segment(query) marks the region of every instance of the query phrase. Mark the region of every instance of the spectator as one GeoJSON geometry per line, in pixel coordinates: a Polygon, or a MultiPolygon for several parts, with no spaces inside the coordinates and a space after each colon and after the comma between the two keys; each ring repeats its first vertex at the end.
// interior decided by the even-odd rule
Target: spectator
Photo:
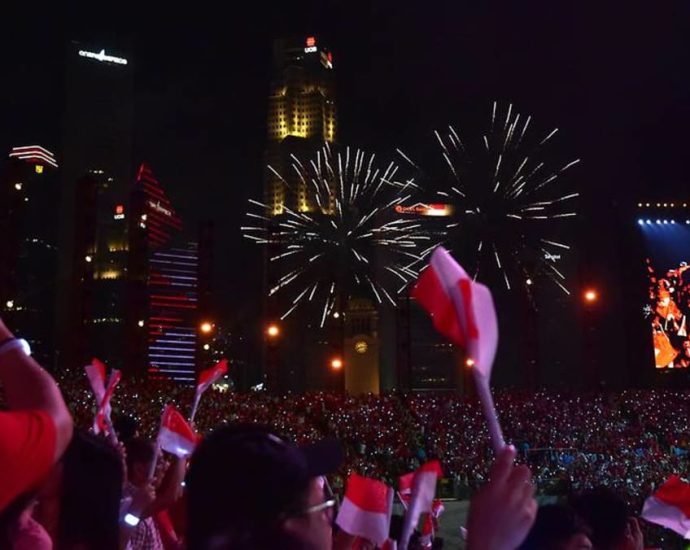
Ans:
{"type": "Polygon", "coordinates": [[[338,442],[324,441],[308,447],[299,448],[287,443],[271,433],[267,428],[256,426],[232,426],[218,429],[203,441],[193,456],[188,477],[188,550],[263,550],[276,549],[327,550],[332,548],[332,522],[335,516],[335,500],[324,489],[323,475],[334,472],[343,458],[338,442]]]}
{"type": "Polygon", "coordinates": [[[102,438],[77,430],[64,455],[38,494],[39,502],[35,516],[48,531],[59,550],[80,550],[89,549],[116,550],[119,545],[119,510],[124,474],[119,453],[112,445],[102,438]]]}
{"type": "Polygon", "coordinates": [[[591,539],[595,550],[642,550],[644,547],[642,534],[637,520],[629,516],[627,506],[621,497],[609,489],[601,487],[584,493],[576,497],[573,501],[573,506],[591,529],[591,539]]]}
{"type": "Polygon", "coordinates": [[[132,504],[125,505],[127,516],[131,518],[124,530],[123,541],[127,542],[131,550],[163,550],[163,544],[160,532],[154,518],[158,514],[167,509],[180,497],[182,492],[181,483],[184,476],[185,462],[181,460],[176,460],[166,476],[157,494],[150,473],[153,462],[156,458],[156,449],[150,442],[140,439],[131,439],[126,446],[127,480],[123,494],[132,504]]]}
{"type": "Polygon", "coordinates": [[[589,530],[586,525],[573,509],[562,505],[547,505],[539,507],[536,520],[525,541],[518,550],[592,550],[593,546],[588,536],[589,530]]]}
{"type": "Polygon", "coordinates": [[[10,412],[0,412],[0,511],[4,509],[15,499],[24,493],[35,488],[48,473],[53,464],[62,456],[72,436],[72,419],[55,382],[23,349],[21,340],[17,340],[0,319],[0,381],[4,389],[6,402],[10,412]]]}

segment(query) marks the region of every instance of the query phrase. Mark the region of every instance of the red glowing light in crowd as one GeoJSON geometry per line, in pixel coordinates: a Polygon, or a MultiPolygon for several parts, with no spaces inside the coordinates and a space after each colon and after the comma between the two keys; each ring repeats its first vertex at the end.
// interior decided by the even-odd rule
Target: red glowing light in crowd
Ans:
{"type": "Polygon", "coordinates": [[[316,41],[315,37],[311,36],[306,38],[306,46],[308,47],[312,47],[316,45],[316,41]]]}

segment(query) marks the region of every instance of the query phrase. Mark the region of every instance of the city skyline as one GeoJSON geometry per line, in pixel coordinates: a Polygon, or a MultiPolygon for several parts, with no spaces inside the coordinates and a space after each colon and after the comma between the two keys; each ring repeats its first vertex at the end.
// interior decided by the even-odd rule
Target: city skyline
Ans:
{"type": "MultiPolygon", "coordinates": [[[[581,229],[579,242],[589,244],[582,252],[582,280],[613,288],[622,261],[609,253],[624,235],[618,222],[624,206],[646,191],[658,195],[678,192],[684,183],[684,130],[690,118],[684,103],[690,84],[683,71],[688,57],[686,7],[678,3],[650,13],[642,3],[631,3],[623,13],[613,6],[575,5],[551,6],[544,2],[519,9],[511,4],[477,7],[442,4],[435,10],[420,11],[412,5],[387,2],[324,5],[302,2],[267,10],[265,5],[254,6],[227,32],[200,14],[159,27],[157,7],[134,10],[123,3],[106,21],[74,2],[51,19],[50,12],[21,21],[3,37],[4,51],[23,51],[25,55],[10,62],[7,73],[15,85],[2,91],[6,125],[0,137],[4,150],[21,143],[38,143],[57,150],[62,85],[60,61],[66,43],[75,38],[94,45],[92,53],[98,54],[118,41],[129,42],[136,77],[134,158],[152,163],[186,220],[213,219],[218,220],[219,299],[235,324],[255,322],[255,308],[245,296],[261,297],[257,282],[234,272],[232,258],[244,258],[249,269],[260,269],[260,255],[242,242],[237,226],[247,200],[261,189],[272,39],[293,34],[322,37],[332,49],[336,66],[341,141],[385,151],[400,147],[408,150],[428,139],[434,128],[475,116],[495,97],[512,101],[541,120],[567,130],[569,149],[584,159],[581,175],[587,224],[581,229]]],[[[620,334],[614,311],[623,305],[614,302],[601,321],[620,334]]]]}

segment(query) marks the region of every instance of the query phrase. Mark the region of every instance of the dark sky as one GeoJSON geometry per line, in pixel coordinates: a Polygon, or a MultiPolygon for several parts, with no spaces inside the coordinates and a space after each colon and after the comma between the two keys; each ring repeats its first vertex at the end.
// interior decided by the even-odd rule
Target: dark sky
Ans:
{"type": "MultiPolygon", "coordinates": [[[[245,304],[244,293],[257,285],[248,284],[247,269],[259,259],[239,237],[240,218],[247,198],[260,196],[261,166],[272,38],[288,34],[315,34],[334,50],[342,141],[386,153],[398,145],[413,152],[427,145],[433,129],[488,110],[492,99],[515,102],[521,112],[530,112],[544,127],[557,126],[563,130],[563,145],[584,161],[578,173],[578,184],[584,194],[583,238],[589,244],[593,233],[607,236],[615,222],[610,206],[634,202],[641,193],[668,194],[687,188],[688,125],[690,117],[690,5],[682,0],[659,3],[550,0],[517,2],[324,0],[320,2],[258,1],[225,3],[193,2],[174,9],[172,2],[59,3],[23,6],[18,14],[3,14],[0,42],[3,59],[0,89],[0,151],[20,142],[39,141],[59,151],[59,118],[62,100],[61,67],[65,40],[122,41],[131,45],[136,66],[136,160],[148,160],[187,220],[215,219],[218,231],[218,277],[223,283],[223,303],[233,311],[245,304]]],[[[602,237],[588,247],[584,260],[602,271],[612,243],[602,237]]]]}

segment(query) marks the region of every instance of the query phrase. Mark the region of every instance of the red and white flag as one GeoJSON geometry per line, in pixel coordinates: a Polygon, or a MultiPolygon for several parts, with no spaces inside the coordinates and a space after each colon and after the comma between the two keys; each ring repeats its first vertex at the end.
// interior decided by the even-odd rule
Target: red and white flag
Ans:
{"type": "Polygon", "coordinates": [[[197,385],[196,391],[199,395],[204,392],[218,380],[228,372],[228,361],[224,358],[214,366],[204,370],[199,375],[199,379],[197,385]]]}
{"type": "Polygon", "coordinates": [[[198,437],[192,428],[183,416],[172,405],[168,404],[165,408],[163,414],[158,439],[160,448],[180,458],[185,458],[191,455],[197,443],[198,437]]]}
{"type": "Polygon", "coordinates": [[[648,521],[665,527],[681,535],[686,539],[690,539],[690,483],[685,482],[678,475],[672,475],[654,494],[646,499],[642,511],[641,517],[648,521]]]}
{"type": "Polygon", "coordinates": [[[227,373],[228,367],[228,361],[224,359],[213,366],[203,371],[199,374],[199,378],[196,389],[194,400],[190,417],[190,422],[193,423],[200,401],[202,394],[218,380],[227,373]]]}
{"type": "Polygon", "coordinates": [[[443,247],[437,247],[432,254],[429,266],[421,274],[412,292],[413,296],[418,302],[431,315],[435,328],[457,345],[462,347],[466,350],[468,357],[467,365],[472,368],[473,373],[494,449],[498,453],[505,445],[489,387],[489,381],[498,343],[498,326],[496,313],[491,293],[487,287],[472,280],[463,269],[443,247]]]}
{"type": "Polygon", "coordinates": [[[345,495],[335,522],[347,533],[367,539],[378,546],[382,546],[388,540],[393,505],[393,490],[384,483],[380,481],[364,477],[354,473],[348,478],[345,495]]]}
{"type": "Polygon", "coordinates": [[[400,549],[407,549],[412,533],[419,523],[420,518],[423,513],[431,513],[435,497],[437,480],[443,476],[440,464],[438,460],[432,460],[422,465],[414,474],[412,489],[408,506],[405,514],[400,542],[400,549]]]}
{"type": "Polygon", "coordinates": [[[457,345],[465,349],[473,363],[474,369],[489,379],[498,343],[498,328],[495,310],[491,293],[487,287],[472,280],[463,269],[443,247],[437,247],[433,253],[428,268],[422,272],[413,291],[413,296],[432,317],[435,328],[457,345]]]}
{"type": "Polygon", "coordinates": [[[112,426],[111,417],[111,409],[110,402],[116,387],[120,381],[121,377],[121,372],[116,369],[112,369],[107,385],[103,390],[96,415],[94,421],[94,431],[97,435],[102,432],[107,433],[116,442],[116,437],[112,426]]]}
{"type": "Polygon", "coordinates": [[[105,392],[106,376],[106,365],[96,358],[93,358],[91,364],[87,365],[84,367],[91,389],[99,405],[105,392]]]}

